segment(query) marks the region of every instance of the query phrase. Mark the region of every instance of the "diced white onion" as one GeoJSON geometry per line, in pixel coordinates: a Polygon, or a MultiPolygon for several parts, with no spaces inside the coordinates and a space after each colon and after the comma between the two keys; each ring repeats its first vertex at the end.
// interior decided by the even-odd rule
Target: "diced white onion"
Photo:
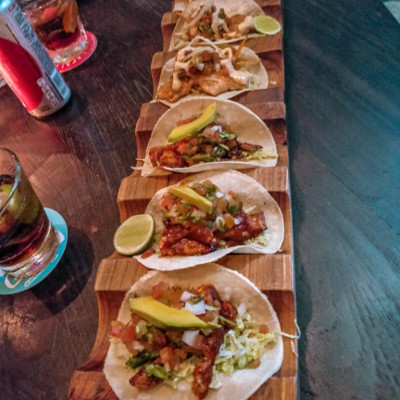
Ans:
{"type": "Polygon", "coordinates": [[[224,219],[222,218],[224,217],[218,216],[215,220],[215,225],[218,230],[222,232],[224,231],[225,223],[224,219]]]}
{"type": "Polygon", "coordinates": [[[193,347],[196,338],[199,334],[199,330],[193,331],[188,330],[184,332],[182,337],[182,341],[188,345],[193,347]]]}
{"type": "Polygon", "coordinates": [[[139,320],[137,324],[137,326],[140,330],[145,324],[146,326],[146,321],[142,320],[139,320]]]}
{"type": "Polygon", "coordinates": [[[224,196],[224,194],[223,193],[218,191],[218,192],[215,193],[216,198],[220,198],[224,196]]]}
{"type": "Polygon", "coordinates": [[[205,64],[203,63],[198,63],[197,62],[196,67],[199,71],[203,71],[204,69],[205,64]]]}
{"type": "Polygon", "coordinates": [[[137,341],[133,341],[132,344],[132,348],[135,350],[141,351],[144,350],[144,346],[139,342],[137,341]]]}
{"type": "Polygon", "coordinates": [[[239,316],[243,316],[246,313],[247,309],[246,305],[243,303],[241,303],[238,307],[237,309],[239,316]]]}
{"type": "Polygon", "coordinates": [[[191,216],[194,217],[206,217],[207,214],[206,213],[202,211],[197,209],[193,209],[192,213],[191,211],[191,216]]]}
{"type": "Polygon", "coordinates": [[[216,125],[212,127],[211,130],[212,132],[216,132],[217,131],[222,132],[222,127],[218,125],[216,125]]]}
{"type": "Polygon", "coordinates": [[[181,296],[180,299],[181,301],[185,302],[192,298],[192,297],[196,295],[187,291],[184,291],[181,296]]]}
{"type": "Polygon", "coordinates": [[[213,0],[208,0],[204,3],[203,7],[194,19],[188,23],[188,27],[189,27],[197,23],[201,18],[204,14],[204,13],[210,9],[213,4],[213,0]]]}
{"type": "Polygon", "coordinates": [[[234,220],[235,225],[238,225],[240,223],[240,219],[236,218],[234,220]]]}
{"type": "Polygon", "coordinates": [[[206,312],[205,308],[205,304],[203,300],[202,300],[195,304],[191,304],[190,301],[187,301],[184,308],[196,315],[204,314],[206,312]]]}

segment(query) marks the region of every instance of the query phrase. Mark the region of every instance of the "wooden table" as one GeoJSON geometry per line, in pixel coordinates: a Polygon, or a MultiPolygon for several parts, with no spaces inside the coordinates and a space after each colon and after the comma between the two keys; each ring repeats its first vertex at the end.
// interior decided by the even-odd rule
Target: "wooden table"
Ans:
{"type": "MultiPolygon", "coordinates": [[[[287,124],[290,142],[291,180],[297,295],[297,315],[302,334],[299,344],[299,397],[306,399],[399,399],[399,339],[400,181],[400,26],[378,0],[308,1],[286,0],[284,5],[287,124]]],[[[97,328],[97,307],[93,287],[99,262],[113,253],[112,236],[119,223],[116,197],[121,180],[131,173],[130,165],[136,165],[134,131],[141,104],[150,101],[152,94],[150,66],[153,53],[162,49],[160,23],[162,14],[171,8],[168,1],[86,0],[79,3],[84,26],[97,35],[99,43],[95,54],[82,66],[64,75],[73,92],[73,99],[64,110],[43,122],[30,117],[7,87],[0,88],[0,144],[15,151],[44,205],[59,211],[67,221],[69,229],[69,245],[57,269],[44,281],[29,291],[0,298],[0,398],[10,400],[66,399],[72,372],[86,361],[94,342],[97,328]]]]}

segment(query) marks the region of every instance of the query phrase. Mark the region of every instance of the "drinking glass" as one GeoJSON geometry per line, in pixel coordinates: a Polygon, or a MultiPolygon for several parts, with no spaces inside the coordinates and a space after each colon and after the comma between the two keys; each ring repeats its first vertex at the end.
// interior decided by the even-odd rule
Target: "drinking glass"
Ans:
{"type": "Polygon", "coordinates": [[[48,218],[40,201],[31,186],[21,167],[19,160],[13,152],[4,148],[0,148],[0,269],[16,277],[25,277],[33,275],[44,269],[51,261],[56,253],[59,244],[56,233],[48,218]]]}
{"type": "Polygon", "coordinates": [[[87,48],[89,43],[84,29],[78,14],[78,6],[76,0],[36,0],[29,3],[23,10],[23,12],[35,31],[39,39],[46,49],[54,63],[68,63],[74,60],[87,48]]]}

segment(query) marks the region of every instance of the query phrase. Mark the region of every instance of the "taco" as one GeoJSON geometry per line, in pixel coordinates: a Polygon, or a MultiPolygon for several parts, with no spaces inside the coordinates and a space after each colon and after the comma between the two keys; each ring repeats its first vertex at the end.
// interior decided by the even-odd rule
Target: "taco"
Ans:
{"type": "Polygon", "coordinates": [[[172,34],[169,50],[172,51],[182,47],[194,38],[198,36],[204,37],[218,44],[235,42],[243,39],[246,37],[254,37],[261,36],[255,29],[253,21],[254,17],[265,14],[258,4],[251,0],[241,0],[237,2],[230,0],[196,0],[186,4],[182,12],[178,8],[183,9],[182,5],[174,8],[179,17],[172,34]]]}
{"type": "Polygon", "coordinates": [[[186,99],[163,114],[156,124],[154,128],[147,147],[142,175],[162,175],[170,171],[185,173],[225,168],[241,169],[255,167],[272,167],[276,165],[278,156],[275,143],[271,132],[259,117],[247,108],[237,103],[227,100],[221,100],[210,97],[195,97],[186,99]]]}
{"type": "Polygon", "coordinates": [[[256,53],[247,47],[230,45],[223,48],[218,47],[207,39],[197,37],[177,52],[175,56],[168,60],[162,68],[159,83],[156,94],[156,99],[170,106],[186,96],[205,95],[215,96],[222,99],[231,98],[245,91],[268,88],[268,74],[256,53]]]}
{"type": "Polygon", "coordinates": [[[117,320],[112,323],[111,342],[104,364],[104,375],[118,398],[122,400],[179,399],[185,400],[206,399],[227,399],[244,400],[248,398],[281,367],[283,356],[283,346],[278,318],[267,298],[254,284],[237,272],[215,264],[207,264],[200,267],[167,272],[151,271],[134,284],[124,297],[117,320]],[[141,308],[142,304],[157,304],[151,311],[141,308]],[[159,309],[165,314],[160,316],[159,309]]]}
{"type": "Polygon", "coordinates": [[[153,216],[155,223],[155,242],[152,248],[135,258],[147,268],[163,270],[180,269],[215,261],[230,253],[261,254],[273,254],[279,250],[283,241],[284,233],[283,216],[278,205],[263,186],[248,176],[233,170],[220,170],[218,171],[208,171],[188,177],[176,185],[169,186],[158,191],[149,202],[145,212],[153,216]]]}

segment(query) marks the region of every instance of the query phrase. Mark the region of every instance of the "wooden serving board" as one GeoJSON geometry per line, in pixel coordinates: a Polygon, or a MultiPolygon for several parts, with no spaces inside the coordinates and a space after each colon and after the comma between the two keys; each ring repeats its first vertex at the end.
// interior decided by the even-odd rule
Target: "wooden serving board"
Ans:
{"type": "MultiPolygon", "coordinates": [[[[233,99],[246,106],[258,115],[267,125],[271,131],[277,145],[279,158],[276,168],[253,168],[240,171],[255,179],[269,191],[280,207],[284,218],[285,232],[281,252],[271,255],[229,255],[216,262],[220,264],[238,271],[255,283],[268,297],[278,315],[282,331],[292,335],[296,335],[292,231],[289,184],[288,179],[288,154],[285,118],[283,57],[281,48],[282,34],[273,39],[257,38],[252,41],[252,46],[266,66],[273,84],[267,89],[244,93],[233,99]]],[[[99,310],[99,325],[95,344],[87,362],[74,372],[70,385],[68,396],[69,400],[118,400],[109,386],[102,371],[109,344],[111,321],[116,319],[125,292],[148,270],[134,259],[115,253],[100,264],[96,278],[95,289],[99,310]]],[[[132,175],[122,180],[117,199],[121,222],[133,215],[143,213],[149,201],[157,190],[183,179],[186,174],[174,174],[157,177],[140,177],[140,171],[135,171],[132,175]]],[[[252,395],[250,400],[296,400],[297,353],[297,340],[284,338],[284,357],[281,369],[252,395]]],[[[147,145],[153,128],[158,119],[169,107],[159,103],[147,103],[142,106],[135,132],[139,159],[144,158],[147,145]]],[[[174,54],[169,52],[155,53],[151,67],[154,87],[157,88],[161,65],[174,54]]],[[[168,47],[169,39],[176,19],[172,13],[166,13],[162,20],[164,48],[168,47]]],[[[264,11],[273,10],[273,16],[282,21],[280,2],[276,0],[261,1],[264,11]]],[[[139,160],[136,166],[142,166],[139,160]]]]}

